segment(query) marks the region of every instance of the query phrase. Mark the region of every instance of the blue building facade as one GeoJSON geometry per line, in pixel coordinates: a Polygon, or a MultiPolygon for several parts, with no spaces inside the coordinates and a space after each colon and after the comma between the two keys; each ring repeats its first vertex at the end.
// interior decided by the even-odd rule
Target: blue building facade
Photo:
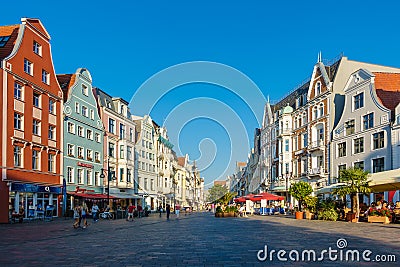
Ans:
{"type": "Polygon", "coordinates": [[[88,69],[80,68],[73,74],[56,75],[64,94],[64,140],[63,149],[64,153],[63,162],[64,175],[66,191],[68,194],[67,209],[74,206],[74,199],[102,199],[99,194],[103,194],[103,180],[101,177],[103,165],[103,142],[104,128],[98,112],[97,103],[92,91],[92,79],[88,69]]]}

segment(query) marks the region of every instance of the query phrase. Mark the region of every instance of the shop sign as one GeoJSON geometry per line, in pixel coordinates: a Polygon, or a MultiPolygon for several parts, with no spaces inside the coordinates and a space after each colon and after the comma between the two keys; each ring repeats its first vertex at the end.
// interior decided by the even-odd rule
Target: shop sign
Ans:
{"type": "Polygon", "coordinates": [[[61,194],[61,187],[49,186],[38,185],[32,184],[26,184],[12,183],[11,187],[11,191],[24,192],[43,193],[52,193],[61,194]]]}
{"type": "Polygon", "coordinates": [[[78,161],[77,165],[83,167],[89,168],[93,168],[93,165],[85,163],[79,162],[78,161]]]}

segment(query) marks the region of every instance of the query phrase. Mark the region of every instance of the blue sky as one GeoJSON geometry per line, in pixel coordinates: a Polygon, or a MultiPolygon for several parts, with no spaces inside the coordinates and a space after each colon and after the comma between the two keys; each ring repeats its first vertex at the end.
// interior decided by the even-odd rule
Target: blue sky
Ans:
{"type": "MultiPolygon", "coordinates": [[[[111,94],[130,101],[136,90],[149,78],[169,67],[186,62],[199,61],[210,61],[227,65],[241,72],[254,82],[264,95],[275,101],[310,76],[320,50],[324,59],[331,59],[343,52],[349,59],[391,66],[400,67],[400,53],[398,47],[400,22],[398,18],[399,2],[386,0],[384,4],[374,1],[351,2],[345,1],[322,2],[318,1],[206,1],[109,1],[105,3],[96,1],[71,1],[59,3],[54,1],[7,1],[1,4],[2,13],[0,17],[0,25],[20,24],[20,17],[36,17],[41,19],[51,36],[53,59],[57,73],[72,73],[79,67],[88,68],[92,75],[94,84],[111,94]]],[[[217,153],[213,165],[203,172],[206,181],[224,177],[233,171],[234,162],[247,160],[246,148],[250,146],[257,122],[252,115],[259,117],[263,110],[252,111],[248,108],[254,104],[245,102],[220,86],[194,83],[181,86],[171,91],[159,101],[150,114],[159,124],[163,124],[173,108],[193,98],[207,97],[217,99],[235,111],[247,132],[248,145],[240,148],[238,144],[233,144],[226,126],[232,116],[228,115],[217,121],[203,118],[185,124],[178,142],[175,146],[182,153],[189,153],[192,159],[200,159],[201,155],[213,150],[215,145],[217,153]],[[234,148],[241,152],[232,158],[234,148]]],[[[193,106],[195,111],[212,110],[217,103],[211,101],[209,105],[202,102],[184,108],[185,112],[193,106]]],[[[140,113],[132,103],[133,113],[140,113]]]]}

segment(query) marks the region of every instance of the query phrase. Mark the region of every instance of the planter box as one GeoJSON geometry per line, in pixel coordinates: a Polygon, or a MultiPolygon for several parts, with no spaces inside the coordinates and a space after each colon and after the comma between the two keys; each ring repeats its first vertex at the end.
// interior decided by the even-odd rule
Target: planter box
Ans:
{"type": "Polygon", "coordinates": [[[312,213],[308,211],[306,211],[305,214],[305,219],[312,220],[315,218],[314,213],[312,213]]]}
{"type": "Polygon", "coordinates": [[[351,222],[358,222],[357,218],[356,217],[356,213],[348,212],[346,215],[346,221],[351,222]]]}
{"type": "Polygon", "coordinates": [[[378,223],[389,224],[390,222],[390,221],[389,217],[383,216],[368,216],[368,222],[370,223],[374,223],[374,222],[378,223]]]}
{"type": "Polygon", "coordinates": [[[303,212],[298,211],[296,212],[295,213],[295,218],[298,220],[303,219],[303,212]]]}

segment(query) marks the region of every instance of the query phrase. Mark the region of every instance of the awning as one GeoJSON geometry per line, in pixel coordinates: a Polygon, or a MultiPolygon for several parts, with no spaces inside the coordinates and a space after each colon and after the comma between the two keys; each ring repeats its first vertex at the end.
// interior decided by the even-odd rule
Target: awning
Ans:
{"type": "Polygon", "coordinates": [[[110,196],[113,196],[113,198],[122,199],[141,199],[142,197],[138,195],[132,194],[116,193],[110,193],[110,196]]]}
{"type": "Polygon", "coordinates": [[[370,177],[371,182],[369,184],[371,188],[372,192],[379,192],[396,190],[400,190],[400,169],[394,169],[396,170],[392,170],[376,173],[372,173],[370,177]]]}
{"type": "Polygon", "coordinates": [[[328,186],[326,186],[316,190],[315,192],[317,195],[322,194],[330,194],[333,190],[342,186],[343,185],[345,185],[345,183],[335,183],[337,184],[332,184],[328,186]]]}
{"type": "MultiPolygon", "coordinates": [[[[107,194],[89,193],[82,193],[72,192],[68,192],[66,193],[75,197],[77,197],[89,199],[108,199],[108,195],[107,194]]],[[[110,199],[113,199],[114,197],[110,195],[110,199]]]]}
{"type": "Polygon", "coordinates": [[[261,193],[250,198],[253,202],[264,200],[272,200],[277,201],[286,199],[285,198],[285,197],[265,192],[266,193],[261,193]]]}
{"type": "Polygon", "coordinates": [[[279,187],[275,187],[271,189],[271,191],[278,192],[285,192],[289,190],[285,188],[287,187],[285,186],[277,186],[279,187]]]}

